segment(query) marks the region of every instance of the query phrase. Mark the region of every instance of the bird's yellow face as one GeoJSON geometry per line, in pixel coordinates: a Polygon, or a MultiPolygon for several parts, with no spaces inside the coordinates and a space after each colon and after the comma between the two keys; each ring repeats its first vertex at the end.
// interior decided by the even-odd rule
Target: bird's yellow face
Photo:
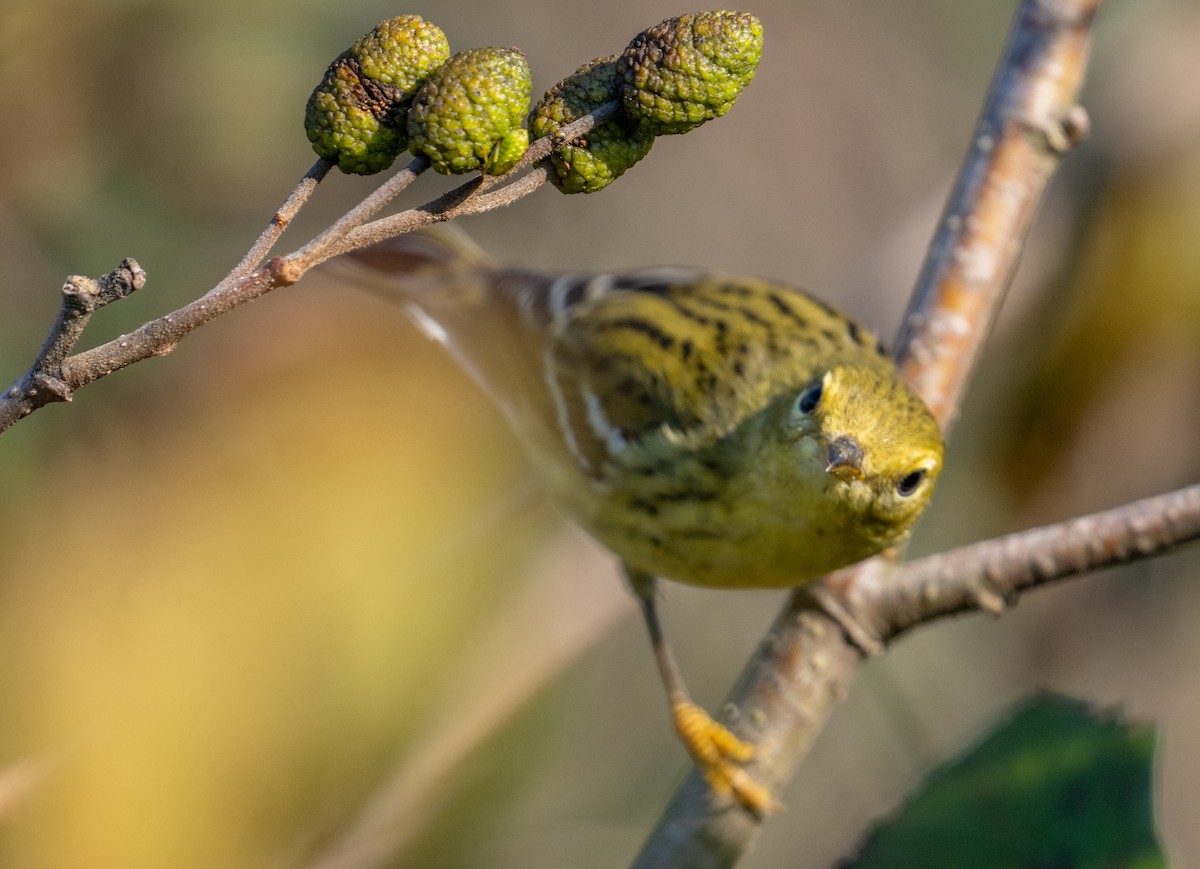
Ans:
{"type": "Polygon", "coordinates": [[[904,539],[928,504],[942,463],[942,440],[934,418],[885,360],[867,358],[863,363],[836,364],[799,388],[781,394],[760,412],[746,417],[728,436],[698,452],[684,451],[667,439],[648,439],[657,447],[619,478],[624,489],[606,495],[586,526],[633,567],[684,582],[715,587],[778,587],[802,585],[826,573],[876,554],[904,539]]]}
{"type": "Polygon", "coordinates": [[[808,475],[811,480],[813,461],[819,463],[824,479],[821,488],[831,510],[846,517],[849,528],[879,550],[902,539],[928,505],[942,464],[943,442],[937,424],[923,402],[890,371],[874,366],[843,365],[830,368],[797,392],[779,421],[783,441],[791,443],[799,458],[809,465],[808,475]]]}

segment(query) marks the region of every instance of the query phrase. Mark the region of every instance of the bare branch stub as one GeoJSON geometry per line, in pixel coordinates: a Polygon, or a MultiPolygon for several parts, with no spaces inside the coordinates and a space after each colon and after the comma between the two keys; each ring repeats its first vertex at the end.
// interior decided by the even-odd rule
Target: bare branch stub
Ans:
{"type": "Polygon", "coordinates": [[[68,278],[63,287],[59,314],[33,366],[35,372],[49,373],[58,368],[77,343],[92,314],[101,307],[124,298],[145,285],[146,275],[134,259],[126,258],[115,270],[97,279],[75,275],[68,278]]]}
{"type": "Polygon", "coordinates": [[[48,403],[72,401],[74,386],[63,374],[62,367],[79,340],[91,316],[101,307],[124,298],[145,285],[146,274],[133,258],[126,258],[111,272],[96,279],[79,276],[70,276],[62,287],[59,310],[46,338],[32,366],[0,396],[0,432],[48,403]]]}

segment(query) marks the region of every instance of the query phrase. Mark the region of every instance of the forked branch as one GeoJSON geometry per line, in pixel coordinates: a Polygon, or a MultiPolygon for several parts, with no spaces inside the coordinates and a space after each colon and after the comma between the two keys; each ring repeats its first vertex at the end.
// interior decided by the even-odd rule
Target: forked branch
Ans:
{"type": "MultiPolygon", "coordinates": [[[[1017,263],[1021,247],[1048,180],[1065,152],[1086,133],[1086,116],[1076,103],[1084,74],[1099,0],[1025,0],[1019,10],[963,164],[920,276],[896,346],[901,370],[948,432],[1017,263]]],[[[892,623],[881,611],[891,600],[866,593],[883,584],[872,580],[886,572],[889,585],[896,569],[881,557],[826,579],[827,594],[836,601],[839,619],[815,605],[811,594],[801,589],[791,599],[745,671],[726,708],[737,711],[730,725],[759,749],[749,771],[759,782],[776,788],[790,777],[831,713],[847,694],[864,655],[840,624],[847,622],[878,631],[882,641],[892,635],[878,627],[892,623]]],[[[758,835],[762,819],[745,810],[716,805],[704,780],[693,770],[677,790],[634,867],[727,867],[735,863],[758,835]]],[[[975,574],[956,561],[956,573],[942,572],[939,587],[945,596],[977,601],[995,600],[981,594],[975,574]]],[[[911,597],[904,598],[910,628],[946,614],[911,597]]]]}
{"type": "Polygon", "coordinates": [[[327,229],[297,251],[262,262],[332,166],[320,159],[300,180],[247,253],[220,283],[192,302],[91,350],[72,354],[92,314],[103,305],[116,301],[145,285],[146,276],[134,260],[128,259],[115,271],[97,280],[73,275],[64,286],[61,309],[41,352],[28,371],[0,396],[0,433],[48,403],[70,401],[77,389],[141,360],[170,353],[185,336],[229,311],[278,288],[294,284],[312,268],[336,256],[433,223],[500,208],[536,191],[549,177],[542,165],[557,142],[582,135],[617,112],[615,100],[532,144],[520,161],[502,176],[478,176],[425,205],[372,221],[374,217],[428,168],[429,160],[418,156],[327,229]]]}

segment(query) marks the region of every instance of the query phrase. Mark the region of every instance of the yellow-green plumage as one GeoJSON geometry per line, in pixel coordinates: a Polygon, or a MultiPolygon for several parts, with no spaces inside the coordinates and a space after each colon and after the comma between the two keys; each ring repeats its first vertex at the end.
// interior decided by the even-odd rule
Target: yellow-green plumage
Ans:
{"type": "Polygon", "coordinates": [[[618,275],[549,276],[495,267],[459,237],[405,236],[355,256],[382,277],[370,285],[403,301],[427,330],[449,347],[507,412],[567,513],[622,558],[630,570],[711,587],[794,586],[875,553],[903,539],[928,502],[942,459],[942,438],[928,410],[904,384],[874,337],[828,306],[792,287],[754,278],[733,278],[690,269],[657,269],[618,275]]]}

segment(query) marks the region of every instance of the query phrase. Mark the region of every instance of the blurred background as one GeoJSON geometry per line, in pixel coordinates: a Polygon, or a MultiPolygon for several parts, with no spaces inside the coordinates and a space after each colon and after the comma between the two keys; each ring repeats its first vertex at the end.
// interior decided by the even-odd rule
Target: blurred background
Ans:
{"type": "MultiPolygon", "coordinates": [[[[609,557],[554,515],[499,415],[446,356],[379,300],[316,274],[201,329],[167,357],[141,363],[23,421],[0,441],[0,865],[19,867],[609,867],[629,862],[688,763],[671,735],[646,640],[609,557]]],[[[590,58],[619,51],[637,30],[690,9],[660,1],[442,0],[433,6],[264,0],[188,4],[147,0],[17,0],[0,10],[0,378],[6,385],[29,365],[52,319],[67,274],[100,275],[133,255],[150,275],[146,289],[95,317],[84,343],[94,345],[192,300],[235,263],[313,157],[301,128],[305,100],[330,59],[381,18],[418,11],[444,28],[453,48],[516,44],[529,55],[538,93],[590,58]]],[[[1114,0],[1103,8],[1085,100],[1095,132],[1057,176],[953,441],[938,498],[913,541],[916,555],[1118,504],[1200,480],[1200,7],[1191,0],[1114,0]]],[[[757,79],[726,118],[656,147],[622,182],[598,195],[565,197],[550,189],[462,225],[498,257],[556,270],[687,263],[792,280],[834,302],[886,337],[893,334],[1017,4],[927,0],[866,4],[759,0],[767,46],[757,79]]],[[[971,617],[921,630],[866,667],[744,866],[824,866],[851,849],[870,820],[892,811],[932,765],[960,751],[1018,697],[1047,686],[1160,724],[1156,816],[1175,865],[1200,865],[1200,589],[1195,548],[1034,594],[1001,620],[971,617]]],[[[701,591],[667,584],[665,616],[698,699],[717,707],[782,602],[779,593],[701,591]]],[[[371,181],[332,174],[284,240],[299,245],[371,189],[371,181]]],[[[445,179],[421,179],[409,205],[445,190],[445,179]]]]}

